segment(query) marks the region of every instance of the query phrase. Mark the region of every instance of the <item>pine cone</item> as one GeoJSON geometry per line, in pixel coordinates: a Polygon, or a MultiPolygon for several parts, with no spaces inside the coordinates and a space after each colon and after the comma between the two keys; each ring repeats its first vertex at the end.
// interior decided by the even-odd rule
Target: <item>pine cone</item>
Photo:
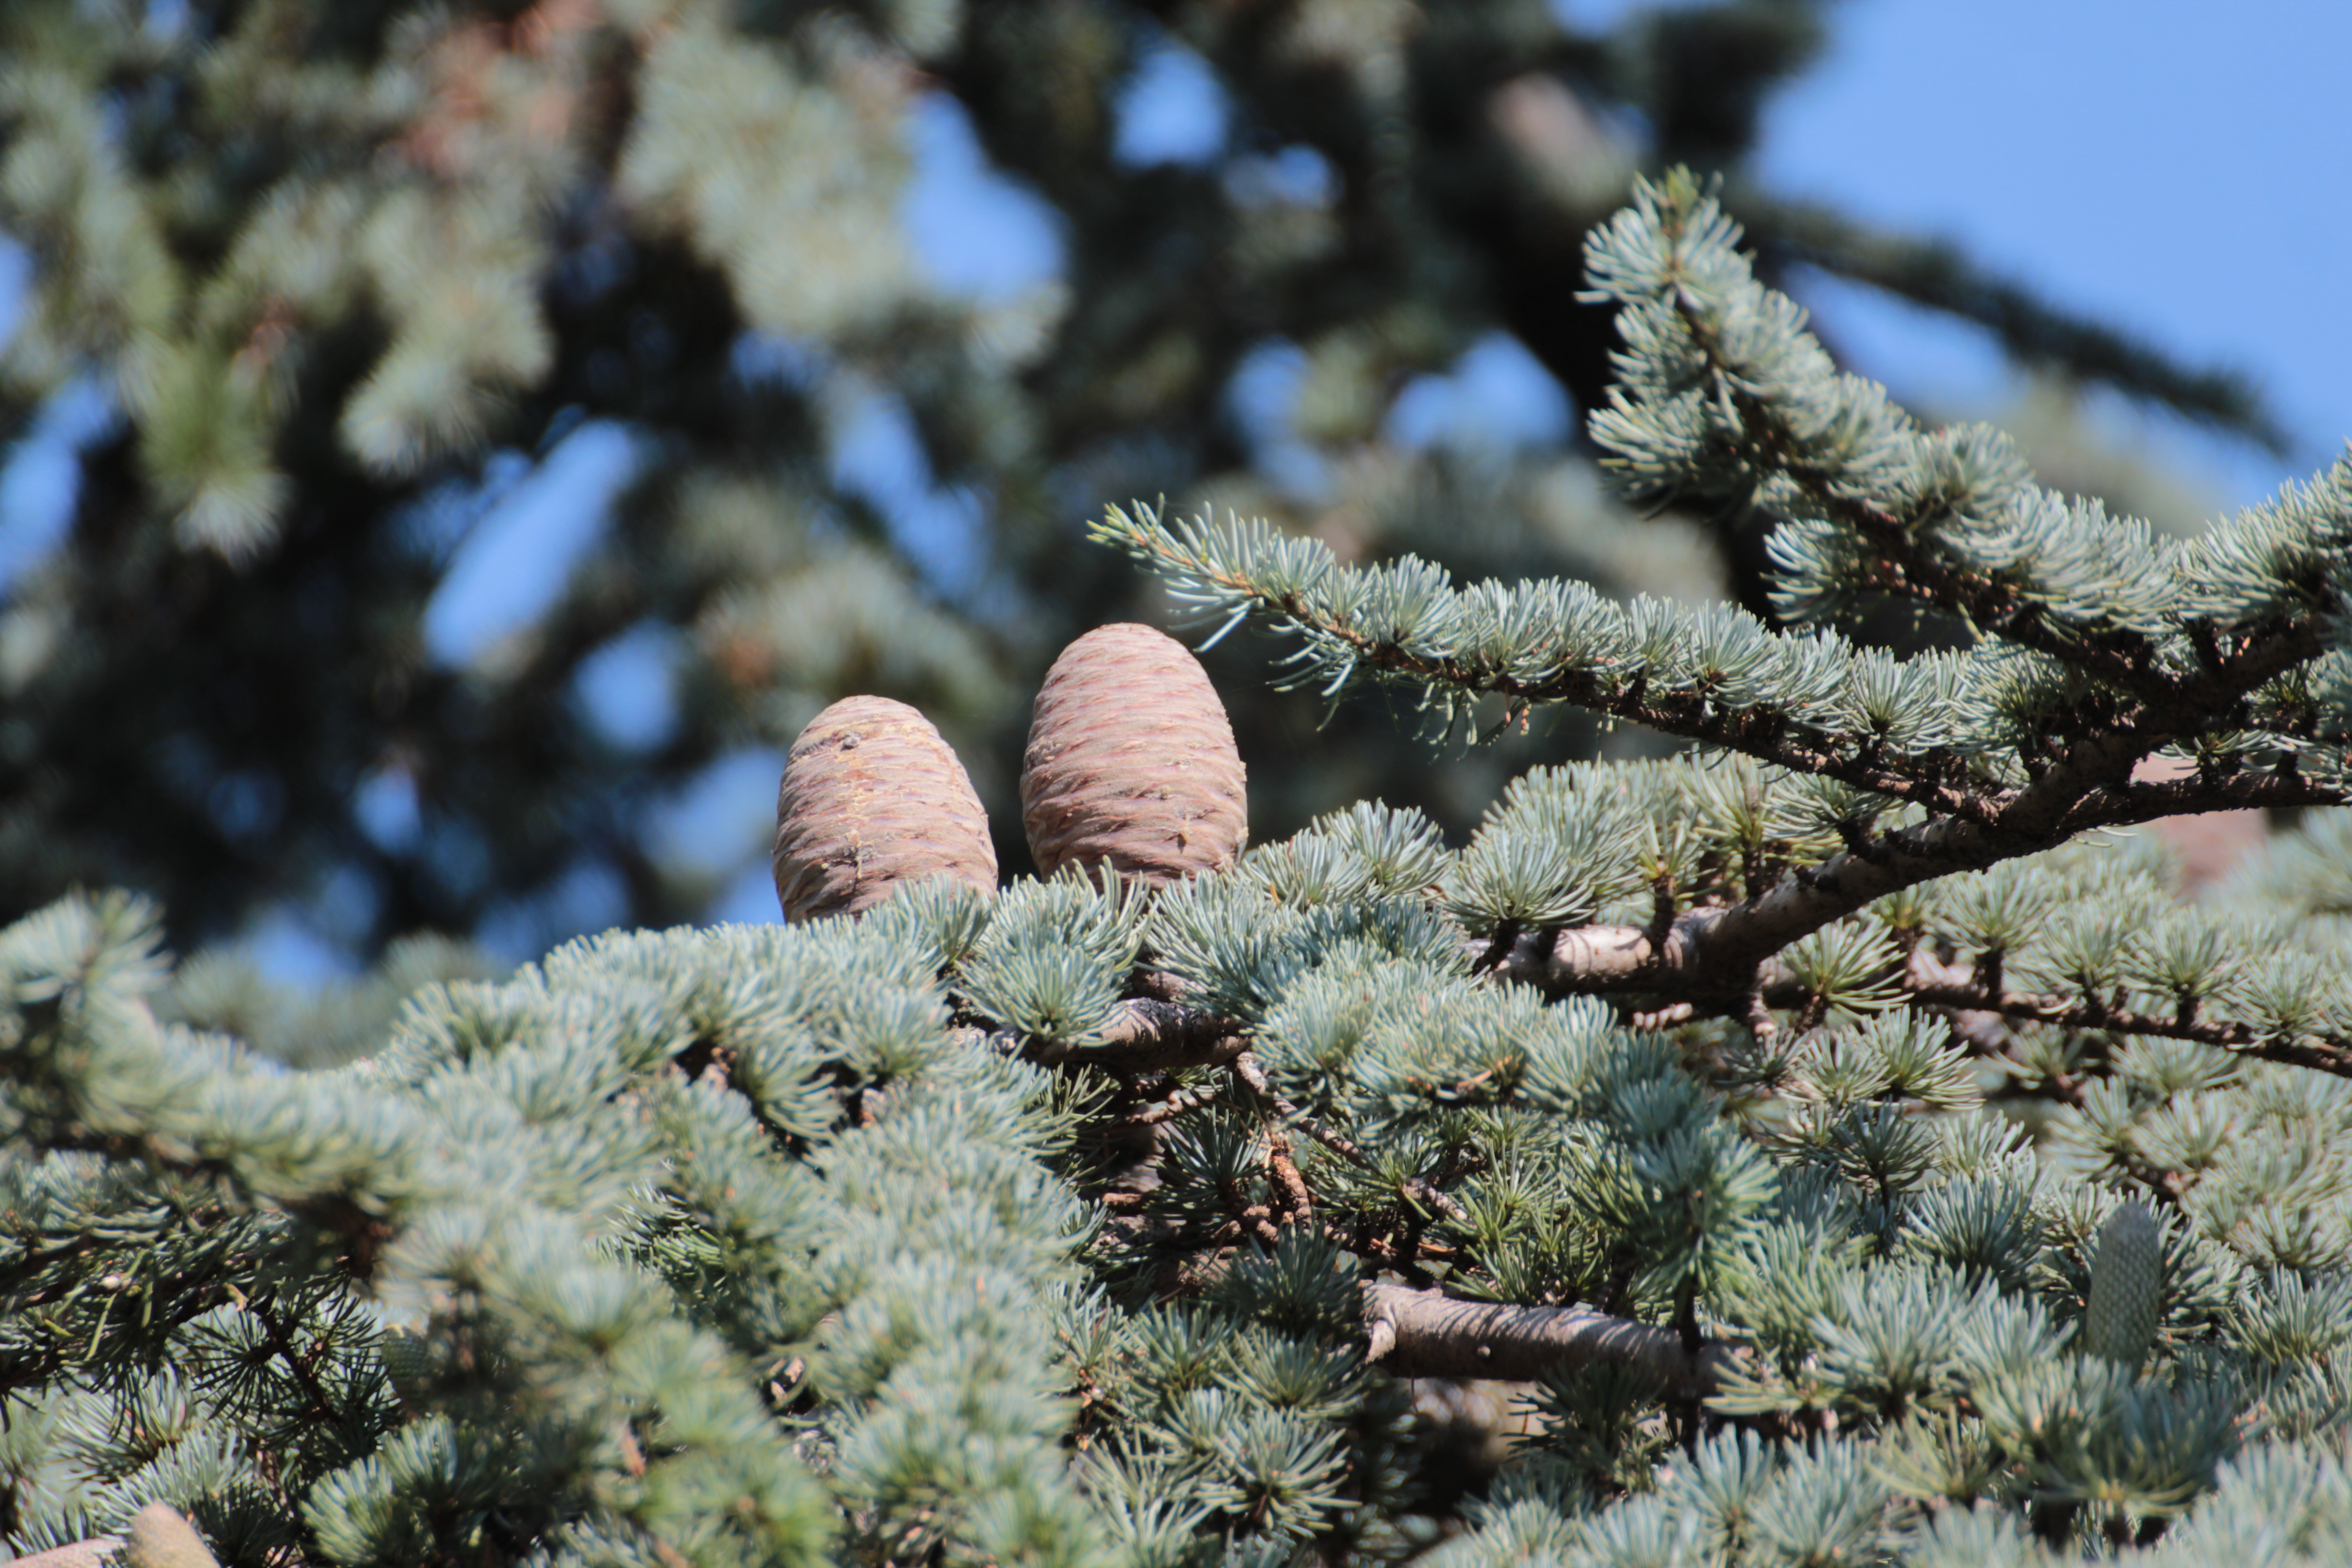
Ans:
{"type": "Polygon", "coordinates": [[[126,1534],[126,1546],[121,1560],[126,1568],[218,1568],[218,1563],[190,1522],[170,1505],[158,1501],[143,1506],[133,1518],[126,1534]]]}
{"type": "Polygon", "coordinates": [[[106,1568],[116,1562],[123,1543],[120,1537],[101,1536],[68,1543],[29,1555],[10,1559],[4,1568],[106,1568]]]}
{"type": "Polygon", "coordinates": [[[1154,884],[1230,866],[1247,838],[1245,778],[1224,709],[1199,661],[1181,643],[1149,626],[1122,623],[1091,631],[1066,647],[1052,666],[1035,702],[1021,784],[1024,826],[1041,876],[1050,876],[1065,864],[1111,865],[1126,877],[1154,884]]]}
{"type": "Polygon", "coordinates": [[[2161,1236],[2156,1221],[2145,1205],[2135,1202],[2119,1206],[2101,1228],[2082,1330],[2082,1344],[2086,1352],[2137,1368],[2154,1342],[2160,1317],[2162,1259],[2161,1236]]]}
{"type": "Polygon", "coordinates": [[[898,885],[934,876],[949,876],[992,894],[998,869],[983,809],[964,769],[947,742],[917,709],[883,697],[856,696],[833,703],[809,722],[793,743],[779,789],[777,834],[772,862],[786,921],[798,923],[840,913],[858,914],[888,897],[898,885]]]}

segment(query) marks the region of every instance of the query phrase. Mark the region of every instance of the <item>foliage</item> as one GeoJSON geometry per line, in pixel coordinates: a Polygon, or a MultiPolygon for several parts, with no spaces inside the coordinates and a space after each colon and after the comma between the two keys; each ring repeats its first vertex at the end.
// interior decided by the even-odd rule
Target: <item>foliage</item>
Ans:
{"type": "Polygon", "coordinates": [[[859,921],[614,933],[566,945],[503,983],[443,978],[301,1068],[201,1025],[233,1018],[217,970],[166,963],[150,906],[78,894],[1,931],[0,1531],[26,1551],[112,1531],[157,1500],[186,1512],[226,1564],[909,1563],[2050,1563],[2107,1552],[2150,1563],[2324,1563],[2351,1542],[2352,1291],[2352,836],[2324,808],[2225,889],[2184,900],[2162,854],[2100,833],[2179,811],[2344,799],[2340,633],[2352,465],[2179,546],[2034,492],[1985,431],[1924,432],[1828,363],[1743,265],[1714,200],[1677,174],[1602,231],[1589,271],[1624,299],[1624,391],[1601,425],[1637,490],[1743,492],[1782,514],[1791,605],[1811,614],[1898,593],[1979,629],[1969,649],[1895,660],[1835,637],[1537,583],[1457,590],[1420,563],[1360,569],[1246,524],[1171,531],[1134,511],[1104,525],[1211,612],[1271,615],[1302,644],[1301,679],[1398,681],[1446,720],[1470,691],[1579,704],[1714,742],[1688,757],[1530,773],[1458,853],[1418,814],[1364,805],[1156,894],[1113,879],[909,886],[859,921]],[[1427,1378],[1523,1377],[1529,1430],[1488,1475],[1466,1468],[1427,1378]],[[2168,784],[2133,783],[2136,763],[2167,749],[2196,764],[2168,784]]]}
{"type": "MultiPolygon", "coordinates": [[[[877,0],[828,7],[718,0],[424,4],[417,0],[10,0],[0,23],[0,226],[33,263],[21,318],[0,360],[0,437],[15,439],[95,402],[62,542],[5,584],[0,625],[0,918],[15,919],[79,886],[132,886],[160,900],[183,952],[294,917],[361,960],[420,930],[531,956],[579,929],[701,918],[757,847],[677,847],[656,828],[709,810],[694,782],[737,777],[833,698],[866,690],[919,703],[973,763],[982,795],[1008,826],[1024,701],[1053,648],[1106,617],[1158,618],[1150,587],[1076,540],[1106,502],[1140,495],[1264,512],[1369,560],[1418,549],[1477,574],[1576,574],[1609,592],[1766,601],[1760,519],[1714,504],[1645,525],[1601,490],[1588,454],[1542,433],[1522,448],[1403,439],[1402,416],[1469,347],[1508,331],[1584,410],[1607,402],[1611,310],[1576,299],[1580,242],[1643,165],[1684,159],[1738,174],[1766,98],[1817,55],[1824,25],[1811,0],[1748,0],[1640,14],[1607,32],[1563,25],[1541,0],[1437,5],[877,0]],[[925,269],[901,219],[923,194],[918,145],[960,146],[1033,197],[1065,256],[1059,272],[993,290],[925,269]],[[594,470],[614,491],[609,519],[542,613],[498,637],[460,637],[451,616],[485,544],[560,476],[594,470]],[[1188,61],[1223,99],[1223,144],[1171,159],[1122,148],[1134,84],[1188,61]],[[599,723],[593,694],[615,669],[671,696],[635,728],[599,723]],[[1288,432],[1242,393],[1296,370],[1288,432]],[[874,474],[872,431],[903,438],[874,474]]],[[[2054,311],[1947,253],[1734,184],[1774,277],[1801,265],[1857,279],[1989,325],[2019,358],[2258,433],[2267,423],[2252,395],[2054,311]]],[[[1309,750],[1318,709],[1228,679],[1246,756],[1307,760],[1259,770],[1260,836],[1278,836],[1367,793],[1421,806],[1458,834],[1511,772],[1594,749],[1583,722],[1444,768],[1390,742],[1385,714],[1351,709],[1309,750]]],[[[951,264],[970,237],[934,213],[951,264]]]]}

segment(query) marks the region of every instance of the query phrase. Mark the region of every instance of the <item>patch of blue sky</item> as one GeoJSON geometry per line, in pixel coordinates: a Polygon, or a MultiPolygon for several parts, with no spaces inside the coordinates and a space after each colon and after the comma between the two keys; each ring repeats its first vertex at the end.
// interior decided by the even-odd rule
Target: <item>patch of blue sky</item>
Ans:
{"type": "Polygon", "coordinates": [[[1338,174],[1328,158],[1316,148],[1303,143],[1293,143],[1266,153],[1238,156],[1229,161],[1223,177],[1228,197],[1240,206],[1255,207],[1284,205],[1323,207],[1337,199],[1339,184],[1338,174]]]}
{"type": "Polygon", "coordinates": [[[764,857],[745,867],[713,901],[704,917],[712,923],[771,924],[782,923],[782,915],[771,863],[764,857]]]}
{"type": "MultiPolygon", "coordinates": [[[[1956,7],[1937,0],[1880,0],[1839,11],[1824,63],[1768,110],[1759,166],[1773,187],[1823,198],[1895,228],[1953,236],[1986,265],[2016,276],[2058,302],[2144,335],[2190,363],[2242,366],[2268,392],[2300,447],[2283,461],[2238,443],[2217,442],[2172,419],[2100,397],[2090,405],[2121,437],[2158,446],[2158,458],[2200,472],[2229,500],[2250,501],[2332,457],[2352,435],[2352,384],[2337,363],[2352,334],[2352,293],[2339,284],[2352,246],[2352,132],[2341,80],[2352,50],[2352,8],[2292,0],[2247,0],[2222,12],[2186,0],[2081,0],[2061,6],[2002,0],[1956,7]]],[[[1937,352],[1914,335],[1856,356],[1865,371],[1897,386],[1930,381],[1907,367],[1937,352]]],[[[1824,327],[1841,331],[1846,307],[1823,300],[1824,327]]]]}
{"type": "Polygon", "coordinates": [[[362,865],[345,861],[331,869],[304,898],[282,900],[263,908],[248,921],[236,944],[265,976],[282,984],[314,984],[355,974],[362,966],[356,955],[369,940],[383,910],[383,889],[376,874],[362,865]]]}
{"type": "Polygon", "coordinates": [[[1385,422],[1384,433],[1392,443],[1411,449],[1440,445],[1473,449],[1547,447],[1564,441],[1572,428],[1573,410],[1566,391],[1515,336],[1496,330],[1483,336],[1458,358],[1449,372],[1416,376],[1395,399],[1385,422]]]}
{"type": "Polygon", "coordinates": [[[866,500],[883,520],[894,542],[914,565],[926,585],[943,597],[961,601],[980,588],[989,572],[992,543],[987,500],[969,487],[935,485],[928,455],[904,402],[894,393],[867,385],[845,388],[835,409],[830,454],[832,481],[844,493],[866,500]]]}
{"type": "Polygon", "coordinates": [[[833,365],[832,358],[821,346],[798,338],[782,334],[746,331],[738,335],[730,351],[730,371],[739,381],[750,386],[770,381],[796,391],[810,392],[821,384],[833,365]]]}
{"type": "Polygon", "coordinates": [[[31,251],[4,233],[0,233],[0,348],[5,348],[13,337],[33,280],[34,264],[31,251]]]}
{"type": "Polygon", "coordinates": [[[187,29],[191,18],[188,0],[148,0],[142,29],[151,41],[160,44],[169,44],[177,40],[187,29]]]}
{"type": "Polygon", "coordinates": [[[70,528],[79,496],[82,450],[115,428],[120,416],[111,396],[92,379],[81,378],[67,384],[47,399],[26,435],[11,448],[0,471],[0,595],[62,542],[70,528]]]}
{"type": "Polygon", "coordinates": [[[352,795],[352,816],[370,841],[389,854],[404,853],[418,843],[424,832],[423,814],[415,777],[406,767],[388,765],[368,775],[352,795]]]}
{"type": "Polygon", "coordinates": [[[286,902],[268,908],[247,929],[238,944],[247,957],[264,976],[281,984],[315,986],[354,975],[361,968],[352,950],[327,938],[299,906],[286,902]]]}
{"type": "Polygon", "coordinates": [[[648,810],[641,836],[656,862],[683,871],[716,878],[730,875],[750,859],[765,856],[774,834],[776,791],[784,763],[784,753],[773,747],[747,747],[721,754],[677,792],[648,810]]]}
{"type": "MultiPolygon", "coordinates": [[[[2352,342],[2352,293],[2338,285],[2352,231],[2352,128],[2341,83],[2352,54],[2352,6],[2293,0],[2248,0],[2221,11],[2192,0],[1877,0],[1835,11],[1823,61],[1768,104],[1756,169],[1768,187],[1826,201],[1890,229],[1953,237],[1985,266],[2020,279],[2058,304],[2140,334],[2191,364],[2240,367],[2256,379],[2297,441],[2284,460],[2121,396],[2095,394],[2086,401],[2095,426],[2235,504],[2259,500],[2341,452],[2352,431],[2352,379],[2341,374],[2341,344],[2352,342]]],[[[1863,373],[1947,412],[1996,413],[2021,387],[1990,340],[1869,290],[1813,279],[1802,290],[1863,373]]],[[[1660,6],[1641,0],[1553,0],[1553,11],[1570,26],[1601,30],[1660,6]]]]}
{"type": "Polygon", "coordinates": [[[1224,152],[1228,132],[1229,110],[1225,95],[1213,69],[1197,53],[1168,37],[1155,38],[1144,47],[1116,96],[1113,156],[1132,168],[1168,164],[1196,166],[1211,163],[1224,152]]]}
{"type": "Polygon", "coordinates": [[[1066,247],[1059,213],[1032,188],[1001,171],[984,155],[963,106],[947,92],[930,92],[917,101],[907,121],[915,168],[900,206],[900,216],[917,257],[932,282],[944,292],[991,303],[1012,299],[1061,276],[1066,247]]]}
{"type": "Polygon", "coordinates": [[[681,637],[672,626],[647,621],[635,626],[594,650],[582,661],[574,675],[574,696],[591,730],[612,746],[630,752],[657,750],[676,735],[679,724],[676,678],[684,651],[681,637]]]}
{"type": "Polygon", "coordinates": [[[631,906],[627,883],[620,869],[603,857],[583,856],[555,879],[530,896],[499,902],[486,911],[475,929],[474,941],[485,951],[502,961],[518,963],[540,957],[551,948],[574,937],[609,930],[627,918],[631,906]]]}
{"type": "Polygon", "coordinates": [[[495,449],[483,459],[479,479],[454,477],[441,482],[400,511],[394,521],[395,536],[402,548],[436,564],[445,564],[482,519],[490,513],[515,486],[533,472],[535,465],[528,453],[510,447],[495,449]]]}
{"type": "Polygon", "coordinates": [[[465,536],[425,611],[425,648],[437,663],[452,667],[473,663],[510,635],[538,621],[559,599],[573,571],[605,534],[614,497],[636,473],[640,458],[635,438],[620,424],[599,420],[581,424],[562,438],[529,475],[518,480],[465,536]]]}
{"type": "Polygon", "coordinates": [[[1319,452],[1297,434],[1293,415],[1307,364],[1304,351],[1286,338],[1269,338],[1257,342],[1242,356],[1226,387],[1226,411],[1251,456],[1253,465],[1268,482],[1295,498],[1310,500],[1327,494],[1329,485],[1328,467],[1319,452]]]}

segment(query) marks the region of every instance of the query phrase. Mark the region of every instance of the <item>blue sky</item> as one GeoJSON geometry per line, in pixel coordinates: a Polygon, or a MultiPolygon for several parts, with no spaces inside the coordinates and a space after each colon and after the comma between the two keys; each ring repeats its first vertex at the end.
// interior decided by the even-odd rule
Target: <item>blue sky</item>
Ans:
{"type": "MultiPolygon", "coordinates": [[[[2198,437],[2168,419],[2109,418],[2203,481],[2221,502],[2242,505],[2334,458],[2352,431],[2352,5],[2340,0],[2238,0],[2228,5],[2163,0],[1854,0],[1835,11],[1832,52],[1816,73],[1769,110],[1760,171],[1780,191],[1821,197],[1888,225],[1955,237],[1979,258],[2064,303],[2111,320],[2194,362],[2241,365],[2262,384],[2302,447],[2284,463],[2198,437]]],[[[1972,333],[1934,327],[1854,291],[1812,301],[1873,374],[1905,392],[1997,402],[2004,377],[1972,333]]],[[[1622,9],[1566,2],[1572,16],[1622,9]]]]}

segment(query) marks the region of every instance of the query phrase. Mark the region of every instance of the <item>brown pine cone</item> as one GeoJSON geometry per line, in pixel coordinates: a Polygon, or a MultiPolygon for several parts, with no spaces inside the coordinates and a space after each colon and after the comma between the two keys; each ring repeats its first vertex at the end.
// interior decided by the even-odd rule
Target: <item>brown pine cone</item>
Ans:
{"type": "Polygon", "coordinates": [[[992,894],[998,870],[984,811],[961,764],[937,730],[913,707],[883,697],[856,696],[833,703],[807,724],[792,745],[778,795],[778,828],[772,862],[785,919],[795,923],[842,913],[857,914],[887,898],[898,884],[945,875],[992,894]]]}
{"type": "Polygon", "coordinates": [[[122,1562],[125,1568],[218,1568],[217,1561],[189,1521],[170,1506],[157,1500],[143,1507],[134,1517],[126,1534],[122,1562]]]}
{"type": "Polygon", "coordinates": [[[1021,784],[1024,826],[1041,876],[1050,876],[1065,864],[1109,864],[1128,878],[1153,884],[1229,867],[1247,839],[1245,777],[1223,706],[1198,660],[1181,644],[1149,626],[1120,624],[1097,628],[1069,645],[1052,666],[1035,702],[1021,784]]]}

